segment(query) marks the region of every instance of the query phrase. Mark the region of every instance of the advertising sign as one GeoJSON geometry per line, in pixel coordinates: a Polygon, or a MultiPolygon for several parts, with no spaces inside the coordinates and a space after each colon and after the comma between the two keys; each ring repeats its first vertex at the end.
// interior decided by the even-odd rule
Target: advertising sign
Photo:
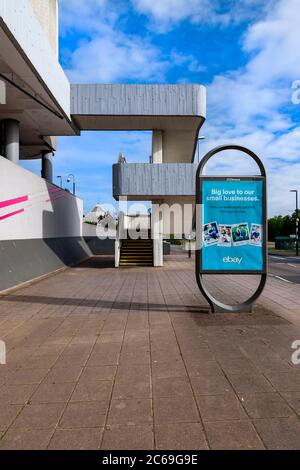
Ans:
{"type": "Polygon", "coordinates": [[[201,176],[200,181],[200,199],[202,214],[202,248],[200,252],[200,272],[205,273],[220,273],[224,272],[235,273],[261,273],[265,272],[266,229],[264,225],[265,215],[265,180],[261,177],[209,177],[201,176]]]}

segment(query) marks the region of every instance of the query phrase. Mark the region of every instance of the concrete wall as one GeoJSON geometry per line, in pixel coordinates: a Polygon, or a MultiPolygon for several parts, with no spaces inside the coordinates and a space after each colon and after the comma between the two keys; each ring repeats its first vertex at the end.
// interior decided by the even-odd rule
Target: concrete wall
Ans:
{"type": "Polygon", "coordinates": [[[112,85],[100,84],[95,85],[91,84],[71,85],[71,115],[100,115],[123,116],[196,116],[205,118],[206,109],[205,92],[205,88],[200,85],[154,85],[126,84],[122,85],[114,84],[112,85]]]}
{"type": "Polygon", "coordinates": [[[135,163],[129,164],[126,163],[122,164],[113,164],[113,195],[116,199],[120,196],[127,196],[131,200],[135,199],[137,200],[144,199],[153,200],[154,197],[159,198],[169,196],[188,196],[190,197],[195,195],[195,178],[197,165],[180,163],[178,164],[172,163],[159,165],[153,164],[135,163]]]}
{"type": "Polygon", "coordinates": [[[82,224],[83,204],[81,200],[55,186],[48,183],[43,179],[0,156],[0,291],[47,273],[64,266],[84,259],[92,254],[82,237],[82,224]]]}
{"type": "Polygon", "coordinates": [[[45,33],[54,52],[58,55],[58,4],[57,0],[28,0],[45,33]]]}
{"type": "Polygon", "coordinates": [[[97,255],[115,255],[115,246],[116,230],[110,230],[104,233],[100,226],[93,225],[85,223],[83,223],[83,236],[85,241],[90,249],[92,254],[97,255]]]}
{"type": "Polygon", "coordinates": [[[0,156],[0,240],[33,239],[61,237],[82,236],[83,205],[82,201],[69,193],[54,185],[50,184],[45,180],[0,156]],[[17,213],[8,217],[6,215],[17,211],[17,213]],[[14,204],[5,201],[15,200],[14,204]]]}
{"type": "MultiPolygon", "coordinates": [[[[22,55],[22,56],[34,71],[39,80],[49,91],[57,104],[68,117],[70,114],[70,84],[64,72],[57,59],[57,54],[52,48],[42,25],[28,0],[0,0],[0,26],[14,46],[22,55]]],[[[16,64],[10,62],[6,54],[5,59],[12,70],[16,70],[16,64]]],[[[5,44],[5,51],[8,52],[9,44],[5,44]]],[[[11,52],[11,58],[14,59],[14,54],[11,52]]],[[[39,1],[44,2],[44,0],[39,1]]]]}

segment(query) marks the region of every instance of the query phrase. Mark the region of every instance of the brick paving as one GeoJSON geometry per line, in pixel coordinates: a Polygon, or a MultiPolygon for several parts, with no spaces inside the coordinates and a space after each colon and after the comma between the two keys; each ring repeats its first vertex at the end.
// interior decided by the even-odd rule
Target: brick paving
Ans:
{"type": "MultiPolygon", "coordinates": [[[[291,343],[300,338],[300,287],[270,278],[263,296],[252,314],[231,314],[211,315],[195,284],[192,262],[182,255],[168,257],[164,268],[113,268],[111,258],[99,257],[0,297],[0,337],[7,345],[7,365],[0,367],[0,449],[265,449],[300,449],[300,367],[291,364],[291,343]]],[[[253,277],[226,278],[214,277],[212,289],[225,301],[232,297],[237,301],[247,294],[257,280],[253,277]]]]}

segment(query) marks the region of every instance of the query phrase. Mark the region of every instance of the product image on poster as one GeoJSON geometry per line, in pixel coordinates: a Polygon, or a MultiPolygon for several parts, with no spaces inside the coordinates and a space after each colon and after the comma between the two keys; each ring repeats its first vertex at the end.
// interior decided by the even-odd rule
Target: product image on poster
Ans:
{"type": "Polygon", "coordinates": [[[202,271],[211,272],[227,271],[262,272],[264,268],[264,250],[263,241],[264,229],[263,225],[264,215],[264,181],[259,178],[212,178],[204,177],[201,182],[202,237],[201,266],[202,271]]]}
{"type": "Polygon", "coordinates": [[[230,225],[220,225],[219,228],[220,233],[218,241],[218,246],[228,247],[232,246],[232,226],[230,225]]]}

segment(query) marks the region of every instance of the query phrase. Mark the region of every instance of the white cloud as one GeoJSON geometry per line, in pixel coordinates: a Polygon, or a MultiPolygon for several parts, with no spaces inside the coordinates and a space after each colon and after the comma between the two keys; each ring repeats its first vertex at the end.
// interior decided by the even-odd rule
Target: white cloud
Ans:
{"type": "MultiPolygon", "coordinates": [[[[250,59],[243,69],[215,77],[208,89],[208,119],[205,130],[207,141],[201,145],[204,152],[214,145],[231,142],[238,143],[250,147],[262,157],[268,170],[269,180],[270,214],[289,211],[291,203],[288,193],[289,187],[300,186],[297,176],[300,166],[300,132],[299,119],[293,122],[292,115],[285,112],[286,107],[291,105],[292,82],[298,78],[300,58],[299,35],[300,13],[299,0],[281,0],[263,21],[258,22],[249,28],[244,38],[243,47],[250,55],[250,59]]],[[[245,168],[244,161],[235,160],[233,164],[229,158],[224,158],[219,161],[229,171],[240,171],[245,168]]],[[[218,164],[214,162],[211,166],[211,170],[217,171],[218,164]]]]}
{"type": "Polygon", "coordinates": [[[163,55],[158,47],[152,44],[148,38],[124,33],[119,29],[117,21],[118,17],[116,10],[109,10],[110,3],[105,0],[90,0],[85,3],[79,19],[75,9],[70,9],[70,2],[63,2],[61,26],[63,30],[75,29],[84,32],[85,39],[81,41],[73,51],[62,51],[69,66],[65,70],[71,81],[76,83],[87,82],[107,83],[123,81],[154,82],[164,82],[166,72],[173,67],[182,67],[191,72],[198,73],[205,71],[206,67],[202,64],[191,54],[183,54],[174,50],[167,56],[163,55]]]}
{"type": "Polygon", "coordinates": [[[150,18],[150,26],[154,29],[161,31],[166,31],[176,26],[182,21],[187,20],[195,24],[218,24],[225,25],[231,23],[235,23],[247,20],[251,20],[263,15],[268,8],[276,0],[245,0],[242,2],[239,0],[230,0],[226,2],[222,0],[131,0],[132,4],[139,13],[146,15],[150,18]]]}
{"type": "Polygon", "coordinates": [[[146,38],[122,33],[118,22],[125,7],[122,0],[116,0],[112,2],[108,0],[71,0],[60,0],[60,35],[64,36],[76,30],[78,43],[74,45],[74,50],[62,51],[67,63],[66,72],[72,83],[89,82],[108,83],[120,81],[162,81],[168,64],[161,56],[160,50],[156,47],[146,38]],[[85,38],[80,40],[81,35],[85,38]]]}
{"type": "Polygon", "coordinates": [[[195,14],[204,16],[203,18],[213,10],[215,5],[215,1],[201,0],[166,0],[162,1],[156,0],[132,0],[132,3],[139,12],[150,15],[157,20],[163,22],[178,22],[190,17],[195,14]]]}
{"type": "Polygon", "coordinates": [[[107,26],[114,24],[119,15],[118,11],[112,7],[112,3],[107,0],[59,0],[60,35],[63,36],[73,30],[82,31],[92,34],[96,31],[101,31],[105,30],[107,26]]]}
{"type": "Polygon", "coordinates": [[[216,21],[216,0],[135,0],[131,0],[132,3],[137,12],[149,16],[151,28],[161,32],[166,31],[177,25],[181,22],[188,19],[198,23],[207,23],[216,21]]]}
{"type": "MultiPolygon", "coordinates": [[[[300,187],[298,180],[300,148],[300,127],[291,114],[286,112],[286,107],[291,106],[299,114],[300,106],[291,105],[292,82],[300,78],[300,57],[299,34],[300,15],[299,0],[279,0],[268,2],[260,0],[231,1],[226,3],[231,7],[220,9],[220,1],[210,2],[205,10],[206,0],[131,0],[137,11],[149,16],[158,28],[170,28],[186,19],[194,23],[206,22],[223,24],[253,19],[257,21],[249,26],[242,40],[243,51],[249,55],[248,63],[239,70],[216,76],[208,87],[208,115],[204,131],[207,140],[201,143],[201,154],[216,145],[228,142],[240,143],[253,149],[262,157],[268,170],[269,182],[270,214],[287,212],[293,203],[290,199],[288,191],[290,187],[300,187]],[[257,10],[260,16],[257,20],[257,10]]],[[[193,56],[172,50],[168,59],[149,40],[136,36],[123,34],[117,26],[118,13],[111,8],[112,2],[92,0],[86,1],[79,15],[74,9],[70,9],[70,2],[62,0],[68,14],[62,21],[63,28],[69,24],[74,28],[85,30],[87,39],[81,43],[71,56],[69,74],[72,81],[114,82],[119,81],[163,81],[166,73],[172,67],[181,67],[188,71],[203,72],[207,64],[202,64],[193,56]]],[[[227,156],[222,161],[222,169],[230,171],[232,166],[227,156]]],[[[234,161],[235,172],[246,169],[246,163],[234,161]]],[[[217,163],[212,168],[217,170],[217,163]]]]}
{"type": "Polygon", "coordinates": [[[72,82],[93,82],[108,83],[125,80],[152,81],[159,81],[163,80],[165,71],[168,66],[167,62],[161,58],[159,49],[149,43],[133,36],[125,36],[123,33],[111,31],[110,33],[93,39],[91,41],[83,43],[72,55],[71,66],[66,72],[72,82]]]}
{"type": "Polygon", "coordinates": [[[192,54],[188,54],[186,55],[181,53],[174,50],[170,55],[169,59],[171,67],[172,66],[185,66],[186,69],[191,72],[203,72],[207,70],[207,66],[199,62],[192,54]]]}

